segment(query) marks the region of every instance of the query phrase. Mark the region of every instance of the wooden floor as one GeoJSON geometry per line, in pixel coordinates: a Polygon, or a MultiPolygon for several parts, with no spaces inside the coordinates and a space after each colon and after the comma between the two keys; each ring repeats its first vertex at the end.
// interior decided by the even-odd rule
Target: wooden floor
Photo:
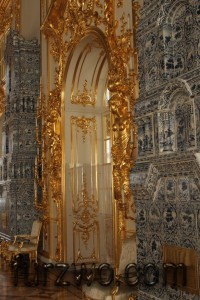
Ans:
{"type": "Polygon", "coordinates": [[[61,299],[70,300],[76,300],[81,299],[81,288],[72,283],[68,286],[56,286],[55,283],[58,273],[57,274],[52,270],[48,271],[47,278],[45,286],[42,272],[42,268],[39,272],[38,281],[38,285],[35,284],[34,278],[34,269],[29,270],[29,276],[24,276],[23,272],[19,270],[18,281],[16,284],[16,277],[13,270],[9,265],[4,262],[2,258],[0,258],[0,300],[19,299],[23,300],[38,299],[56,299],[63,300],[61,299]]]}

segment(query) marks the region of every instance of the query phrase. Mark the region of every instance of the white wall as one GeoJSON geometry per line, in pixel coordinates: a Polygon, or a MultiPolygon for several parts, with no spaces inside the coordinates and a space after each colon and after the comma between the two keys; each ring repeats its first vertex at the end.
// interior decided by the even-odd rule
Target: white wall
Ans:
{"type": "Polygon", "coordinates": [[[21,0],[21,12],[20,29],[20,33],[24,38],[29,40],[32,39],[37,38],[39,42],[40,38],[40,0],[21,0]]]}

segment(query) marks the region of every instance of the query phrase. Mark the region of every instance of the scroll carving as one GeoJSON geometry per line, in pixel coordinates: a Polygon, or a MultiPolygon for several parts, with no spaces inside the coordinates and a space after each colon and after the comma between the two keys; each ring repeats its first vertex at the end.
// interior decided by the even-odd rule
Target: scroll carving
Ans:
{"type": "MultiPolygon", "coordinates": [[[[133,110],[137,95],[137,54],[133,35],[137,25],[137,13],[140,6],[135,2],[133,6],[133,12],[134,28],[133,33],[127,26],[127,21],[122,17],[118,25],[114,15],[115,8],[114,1],[105,0],[103,5],[99,0],[76,1],[72,0],[68,1],[58,0],[60,1],[54,1],[51,10],[42,27],[43,34],[49,38],[51,47],[49,47],[56,64],[54,89],[47,96],[46,101],[47,113],[42,110],[42,117],[43,121],[42,130],[44,141],[42,145],[42,160],[43,170],[45,170],[43,192],[44,192],[47,186],[52,195],[52,200],[56,203],[57,211],[57,234],[58,232],[56,259],[61,261],[63,256],[61,237],[62,237],[62,229],[59,220],[62,219],[62,190],[61,186],[62,146],[60,129],[61,115],[61,88],[63,83],[64,71],[67,56],[70,52],[92,28],[100,26],[104,29],[109,58],[108,88],[112,95],[109,101],[109,105],[113,120],[112,129],[112,151],[113,165],[114,187],[114,195],[119,211],[119,217],[122,230],[125,230],[125,222],[124,218],[130,218],[134,219],[134,205],[131,201],[131,195],[129,178],[131,169],[135,160],[137,153],[137,129],[134,121],[133,110]],[[124,207],[125,202],[125,214],[120,214],[124,207]],[[134,59],[134,69],[131,65],[134,59]]],[[[118,7],[122,7],[123,1],[117,1],[118,7]]],[[[48,218],[48,214],[44,217],[48,218]]]]}

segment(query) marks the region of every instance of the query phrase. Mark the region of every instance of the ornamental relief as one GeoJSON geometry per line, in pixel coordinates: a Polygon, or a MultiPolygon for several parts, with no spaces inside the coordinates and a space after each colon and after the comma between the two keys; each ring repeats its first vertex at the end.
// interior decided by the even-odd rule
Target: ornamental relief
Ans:
{"type": "MultiPolygon", "coordinates": [[[[149,165],[148,169],[144,172],[137,170],[131,181],[133,189],[135,190],[136,199],[142,199],[141,197],[143,194],[143,199],[154,199],[153,202],[158,196],[160,190],[162,193],[160,200],[165,198],[167,201],[172,202],[179,198],[181,202],[188,202],[190,198],[190,200],[198,201],[199,197],[198,195],[198,191],[200,188],[200,170],[198,165],[194,156],[185,158],[184,163],[181,159],[176,161],[172,156],[171,162],[166,162],[161,160],[149,165]],[[163,179],[166,175],[167,173],[167,177],[163,183],[163,179]],[[183,176],[183,174],[187,174],[188,178],[183,176]]],[[[143,163],[139,163],[138,165],[138,166],[143,163]]]]}
{"type": "MultiPolygon", "coordinates": [[[[189,2],[191,3],[176,1],[173,0],[169,3],[158,4],[154,9],[156,11],[152,15],[148,9],[149,18],[148,22],[154,22],[153,18],[156,18],[157,26],[155,31],[151,27],[147,32],[145,21],[141,22],[138,34],[138,40],[139,52],[143,52],[146,51],[144,56],[139,59],[140,65],[145,66],[139,71],[141,77],[145,69],[146,78],[152,78],[152,68],[149,68],[150,61],[150,57],[156,56],[157,61],[159,62],[158,67],[158,76],[154,85],[152,88],[167,83],[167,80],[181,76],[185,73],[194,69],[199,65],[199,41],[197,40],[199,24],[198,25],[199,14],[197,13],[198,9],[198,4],[194,1],[189,2]]],[[[149,91],[150,82],[140,77],[140,91],[143,92],[147,89],[149,91]]]]}
{"type": "Polygon", "coordinates": [[[154,139],[153,120],[153,115],[151,114],[137,119],[138,133],[138,156],[142,156],[141,157],[147,154],[148,152],[148,155],[153,155],[154,153],[154,139]]]}
{"type": "MultiPolygon", "coordinates": [[[[195,149],[197,141],[195,124],[197,124],[195,120],[196,116],[194,113],[194,105],[193,101],[189,101],[184,104],[177,105],[176,109],[158,111],[157,116],[158,129],[159,149],[160,154],[164,153],[163,154],[171,152],[183,151],[183,149],[195,149]]],[[[137,119],[139,136],[138,143],[138,155],[141,156],[150,155],[154,154],[154,141],[156,138],[156,133],[153,129],[155,125],[155,120],[150,122],[148,119],[150,117],[145,117],[137,119]],[[147,127],[149,128],[147,133],[147,127]]],[[[179,98],[176,100],[178,104],[180,102],[179,98]]]]}
{"type": "Polygon", "coordinates": [[[158,113],[159,137],[159,152],[162,153],[171,152],[175,151],[175,119],[174,112],[172,111],[164,111],[158,113]]]}
{"type": "Polygon", "coordinates": [[[83,226],[77,225],[75,222],[74,227],[74,236],[73,236],[75,248],[74,246],[74,261],[75,263],[86,262],[84,263],[91,262],[98,262],[99,260],[99,240],[98,242],[99,232],[98,224],[99,223],[95,222],[88,227],[89,226],[83,226]]]}
{"type": "MultiPolygon", "coordinates": [[[[199,108],[199,60],[200,56],[199,27],[199,2],[194,0],[188,1],[169,0],[163,1],[147,1],[144,4],[138,29],[139,65],[139,74],[140,96],[135,108],[138,119],[145,121],[148,115],[152,114],[153,118],[151,134],[154,142],[154,155],[150,154],[147,150],[142,152],[139,144],[139,156],[132,172],[131,181],[135,199],[138,223],[137,227],[138,247],[138,261],[152,261],[152,256],[159,264],[163,264],[162,246],[166,244],[195,249],[199,254],[199,198],[200,185],[199,150],[200,143],[199,108]],[[146,241],[147,245],[152,245],[148,249],[141,241],[146,241]]],[[[162,287],[162,283],[153,289],[149,290],[142,286],[139,292],[141,299],[184,299],[196,297],[185,292],[162,287]]],[[[138,141],[142,145],[139,131],[138,141]]]]}
{"type": "MultiPolygon", "coordinates": [[[[127,218],[129,208],[134,212],[129,184],[129,173],[136,156],[137,140],[137,133],[132,113],[137,93],[137,66],[135,40],[128,23],[123,15],[116,21],[114,12],[116,8],[113,1],[106,1],[102,2],[97,0],[80,2],[59,0],[52,3],[42,28],[42,32],[48,40],[50,53],[54,60],[55,66],[54,74],[55,79],[53,88],[46,97],[46,103],[47,113],[42,110],[42,130],[45,140],[42,146],[42,164],[45,168],[44,184],[42,186],[44,196],[45,187],[52,191],[50,201],[55,202],[57,220],[62,220],[63,208],[65,204],[64,195],[62,190],[63,170],[61,157],[65,147],[61,129],[62,116],[64,112],[63,89],[67,75],[67,69],[73,57],[75,49],[79,46],[84,37],[91,36],[104,46],[104,54],[96,42],[96,50],[98,54],[98,60],[94,63],[93,76],[86,77],[83,62],[87,60],[90,50],[89,43],[83,52],[79,54],[71,79],[71,88],[70,107],[95,107],[96,99],[96,92],[99,85],[101,73],[106,56],[109,65],[106,83],[109,91],[112,95],[112,99],[109,103],[113,123],[111,127],[115,136],[112,140],[112,155],[114,163],[113,174],[115,178],[120,173],[120,181],[114,181],[114,194],[118,203],[122,202],[122,192],[124,188],[124,196],[127,203],[126,207],[127,211],[125,215],[127,218]],[[120,101],[122,107],[117,106],[120,101]],[[120,154],[119,148],[124,150],[120,154]],[[113,24],[118,24],[116,28],[113,24]]],[[[81,220],[89,220],[88,213],[84,207],[84,201],[96,201],[96,196],[91,193],[86,196],[86,191],[90,189],[88,168],[83,166],[76,167],[72,164],[71,173],[72,182],[76,182],[76,178],[82,173],[82,180],[79,180],[79,185],[83,185],[81,190],[79,186],[80,194],[74,194],[74,202],[84,196],[81,220]]],[[[73,119],[71,124],[77,126],[76,135],[82,135],[81,139],[84,145],[89,135],[93,140],[93,133],[91,133],[91,123],[84,116],[81,120],[73,119]]],[[[63,232],[61,223],[57,221],[57,242],[55,260],[61,260],[65,255],[64,245],[62,243],[63,232]]],[[[91,235],[88,223],[76,242],[81,241],[85,245],[91,235]]],[[[133,3],[133,25],[135,33],[137,24],[139,4],[133,3]]],[[[122,228],[126,228],[124,214],[117,212],[122,228]]],[[[75,222],[74,229],[77,235],[81,225],[75,222]]],[[[117,6],[120,10],[123,6],[123,1],[118,1],[117,6]]],[[[45,219],[49,220],[48,210],[44,209],[45,219]]],[[[90,155],[92,163],[95,155],[90,155]]],[[[74,207],[78,214],[76,203],[74,207]]],[[[85,257],[79,253],[78,257],[85,257]]],[[[72,162],[75,158],[72,153],[72,162]]],[[[95,169],[89,172],[96,173],[95,169]]],[[[76,248],[76,257],[79,248],[76,248]]],[[[119,211],[122,207],[117,205],[119,211]]],[[[95,229],[95,234],[99,231],[95,229]]]]}
{"type": "Polygon", "coordinates": [[[95,117],[89,118],[83,117],[79,117],[71,116],[71,154],[70,167],[71,185],[70,183],[71,188],[73,209],[74,214],[76,214],[75,219],[85,220],[88,219],[86,223],[96,218],[96,216],[98,205],[98,193],[96,189],[95,184],[97,180],[97,165],[94,163],[97,162],[97,134],[96,121],[95,117]],[[82,217],[79,215],[82,205],[85,212],[82,217]],[[93,212],[89,214],[89,208],[92,208],[93,212]],[[79,148],[82,151],[78,151],[79,148]],[[88,216],[86,219],[86,215],[88,216]]]}
{"type": "Polygon", "coordinates": [[[72,116],[71,119],[71,123],[72,129],[74,125],[76,129],[75,129],[77,133],[82,132],[82,136],[83,144],[86,140],[86,136],[89,132],[90,134],[94,131],[96,131],[96,120],[93,116],[93,118],[79,117],[72,116]]]}
{"type": "Polygon", "coordinates": [[[91,195],[91,199],[88,194],[86,178],[86,174],[83,174],[83,178],[81,195],[78,196],[74,202],[74,207],[73,211],[74,215],[74,226],[73,230],[74,240],[74,262],[85,262],[89,261],[98,262],[99,256],[99,251],[98,242],[100,238],[99,235],[99,227],[97,209],[95,209],[94,200],[94,195],[91,195]]]}
{"type": "Polygon", "coordinates": [[[193,100],[190,100],[183,103],[184,95],[175,97],[174,101],[176,101],[175,107],[172,109],[158,112],[159,137],[159,149],[160,153],[184,151],[183,150],[187,149],[192,149],[196,148],[196,126],[197,124],[195,120],[195,112],[194,114],[195,109],[193,100]]]}

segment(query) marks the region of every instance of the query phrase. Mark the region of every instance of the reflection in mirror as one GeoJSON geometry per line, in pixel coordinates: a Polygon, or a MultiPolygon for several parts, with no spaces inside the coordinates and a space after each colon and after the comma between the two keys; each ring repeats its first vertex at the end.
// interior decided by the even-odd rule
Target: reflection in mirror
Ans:
{"type": "Polygon", "coordinates": [[[113,239],[112,216],[112,187],[111,154],[110,114],[108,104],[109,96],[109,92],[107,88],[108,64],[105,47],[102,35],[98,31],[90,34],[82,39],[73,52],[71,60],[69,64],[70,73],[66,72],[66,85],[64,91],[64,102],[65,110],[64,114],[65,146],[65,194],[64,201],[67,238],[65,247],[66,259],[69,262],[81,263],[94,262],[113,262],[113,250],[112,243],[113,239]]]}

